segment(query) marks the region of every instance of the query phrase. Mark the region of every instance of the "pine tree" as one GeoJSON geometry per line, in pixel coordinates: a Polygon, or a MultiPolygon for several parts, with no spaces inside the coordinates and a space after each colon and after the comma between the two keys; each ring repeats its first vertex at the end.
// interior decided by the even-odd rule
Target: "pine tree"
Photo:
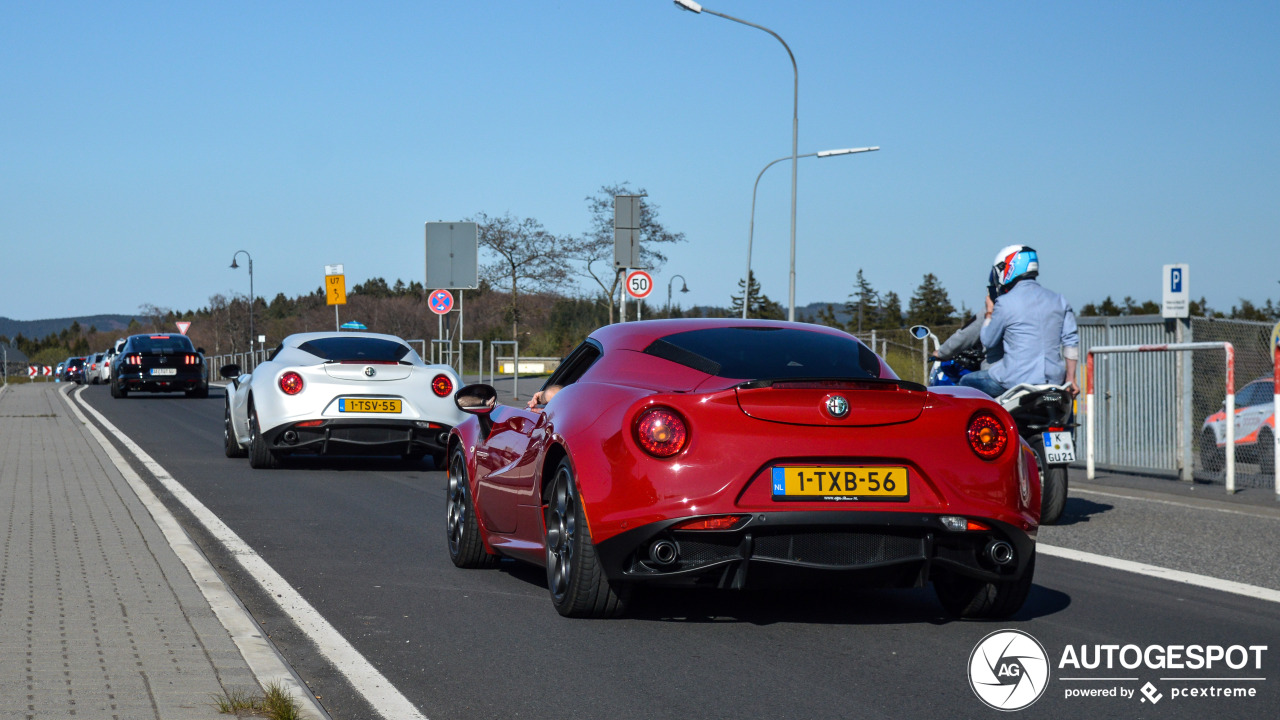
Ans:
{"type": "MultiPolygon", "coordinates": [[[[748,318],[765,319],[784,319],[785,315],[779,303],[773,301],[761,292],[759,284],[752,271],[749,276],[748,294],[750,298],[748,309],[748,318]]],[[[731,297],[730,315],[736,317],[741,317],[743,309],[743,296],[741,292],[744,287],[744,281],[739,280],[738,285],[740,293],[731,297]]]]}
{"type": "Polygon", "coordinates": [[[852,299],[845,304],[845,308],[852,316],[849,321],[849,330],[860,334],[865,328],[869,329],[877,325],[879,310],[879,299],[878,294],[864,276],[864,271],[860,268],[857,272],[854,285],[854,292],[848,296],[852,299]]]}
{"type": "Polygon", "coordinates": [[[883,296],[879,309],[879,321],[877,325],[877,329],[898,329],[904,326],[904,322],[901,301],[897,293],[890,291],[883,296]]]}
{"type": "Polygon", "coordinates": [[[909,303],[908,320],[911,325],[920,324],[933,327],[954,323],[955,308],[951,303],[945,289],[932,273],[927,273],[909,303]]]}

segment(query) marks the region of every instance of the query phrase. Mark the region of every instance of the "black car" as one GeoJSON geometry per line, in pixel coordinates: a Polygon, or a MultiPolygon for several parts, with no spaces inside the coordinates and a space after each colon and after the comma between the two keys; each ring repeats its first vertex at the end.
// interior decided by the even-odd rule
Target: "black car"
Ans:
{"type": "Polygon", "coordinates": [[[85,357],[68,357],[64,363],[64,380],[68,382],[75,382],[78,384],[84,384],[85,380],[85,373],[84,371],[85,357]]]}
{"type": "Polygon", "coordinates": [[[208,397],[207,377],[202,349],[194,348],[189,338],[179,334],[148,334],[130,336],[113,361],[111,393],[114,398],[126,398],[129,392],[185,392],[188,397],[208,397]]]}

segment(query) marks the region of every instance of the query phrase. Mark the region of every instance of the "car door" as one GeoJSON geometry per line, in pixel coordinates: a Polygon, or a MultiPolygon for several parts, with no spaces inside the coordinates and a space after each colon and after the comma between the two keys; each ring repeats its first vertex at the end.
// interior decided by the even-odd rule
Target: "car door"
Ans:
{"type": "Polygon", "coordinates": [[[518,524],[518,506],[532,504],[535,491],[536,460],[540,453],[546,420],[542,413],[500,405],[491,416],[493,423],[488,439],[476,452],[478,469],[477,504],[481,515],[490,532],[514,533],[518,524]]]}

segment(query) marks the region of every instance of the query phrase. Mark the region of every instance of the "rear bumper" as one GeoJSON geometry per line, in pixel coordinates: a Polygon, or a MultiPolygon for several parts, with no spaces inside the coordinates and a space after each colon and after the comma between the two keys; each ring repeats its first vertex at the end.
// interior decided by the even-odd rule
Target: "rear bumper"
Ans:
{"type": "Polygon", "coordinates": [[[175,375],[165,376],[152,376],[142,372],[121,372],[117,371],[116,384],[127,391],[134,392],[172,392],[192,390],[207,388],[207,381],[203,373],[199,371],[180,372],[175,375]]]}
{"type": "Polygon", "coordinates": [[[918,586],[928,581],[931,573],[937,569],[990,581],[1020,578],[1034,554],[1035,539],[1024,530],[1002,522],[985,518],[968,518],[988,525],[991,530],[958,532],[946,530],[937,514],[885,512],[791,511],[743,514],[747,519],[730,531],[672,531],[671,527],[690,518],[670,519],[630,530],[596,544],[607,575],[618,582],[681,586],[744,587],[747,577],[759,574],[791,581],[805,577],[822,580],[844,575],[870,586],[918,586]],[[1014,548],[1014,561],[999,567],[983,554],[989,543],[1002,539],[1014,548]],[[650,557],[654,544],[664,540],[676,545],[676,561],[664,565],[650,557]]]}
{"type": "Polygon", "coordinates": [[[451,427],[441,423],[419,420],[360,418],[323,419],[319,426],[302,426],[298,423],[289,423],[264,431],[264,439],[273,450],[320,454],[405,454],[445,452],[451,427]]]}

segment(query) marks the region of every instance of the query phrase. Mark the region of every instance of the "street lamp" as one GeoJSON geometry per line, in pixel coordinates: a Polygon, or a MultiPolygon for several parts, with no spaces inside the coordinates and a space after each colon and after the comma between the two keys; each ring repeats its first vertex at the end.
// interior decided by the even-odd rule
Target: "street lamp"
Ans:
{"type": "MultiPolygon", "coordinates": [[[[747,319],[748,315],[754,222],[754,214],[758,184],[765,171],[779,162],[789,158],[783,157],[775,160],[766,165],[759,173],[753,187],[753,191],[747,252],[747,271],[744,282],[743,319],[747,319]]],[[[880,146],[869,147],[826,150],[797,156],[797,158],[817,157],[822,158],[865,152],[878,151],[880,146]]]]}
{"type": "Polygon", "coordinates": [[[688,293],[687,283],[686,279],[681,275],[677,274],[671,277],[668,284],[667,313],[668,317],[670,317],[672,292],[672,284],[675,278],[679,277],[682,281],[682,286],[681,293],[688,293]]]}
{"type": "Polygon", "coordinates": [[[780,42],[786,50],[793,65],[794,81],[793,105],[792,162],[791,189],[790,246],[789,296],[788,320],[795,321],[795,260],[796,238],[796,201],[798,129],[798,68],[793,54],[789,47],[776,32],[762,26],[734,17],[707,9],[693,0],[674,0],[675,4],[682,9],[699,14],[705,12],[767,32],[780,42]]]}
{"type": "Polygon", "coordinates": [[[245,254],[248,259],[248,270],[250,285],[249,308],[250,332],[250,338],[248,346],[248,350],[252,352],[254,337],[253,306],[254,308],[253,273],[253,263],[251,255],[247,251],[239,250],[233,255],[233,259],[230,269],[237,269],[239,266],[236,261],[236,257],[241,253],[245,254]]]}

